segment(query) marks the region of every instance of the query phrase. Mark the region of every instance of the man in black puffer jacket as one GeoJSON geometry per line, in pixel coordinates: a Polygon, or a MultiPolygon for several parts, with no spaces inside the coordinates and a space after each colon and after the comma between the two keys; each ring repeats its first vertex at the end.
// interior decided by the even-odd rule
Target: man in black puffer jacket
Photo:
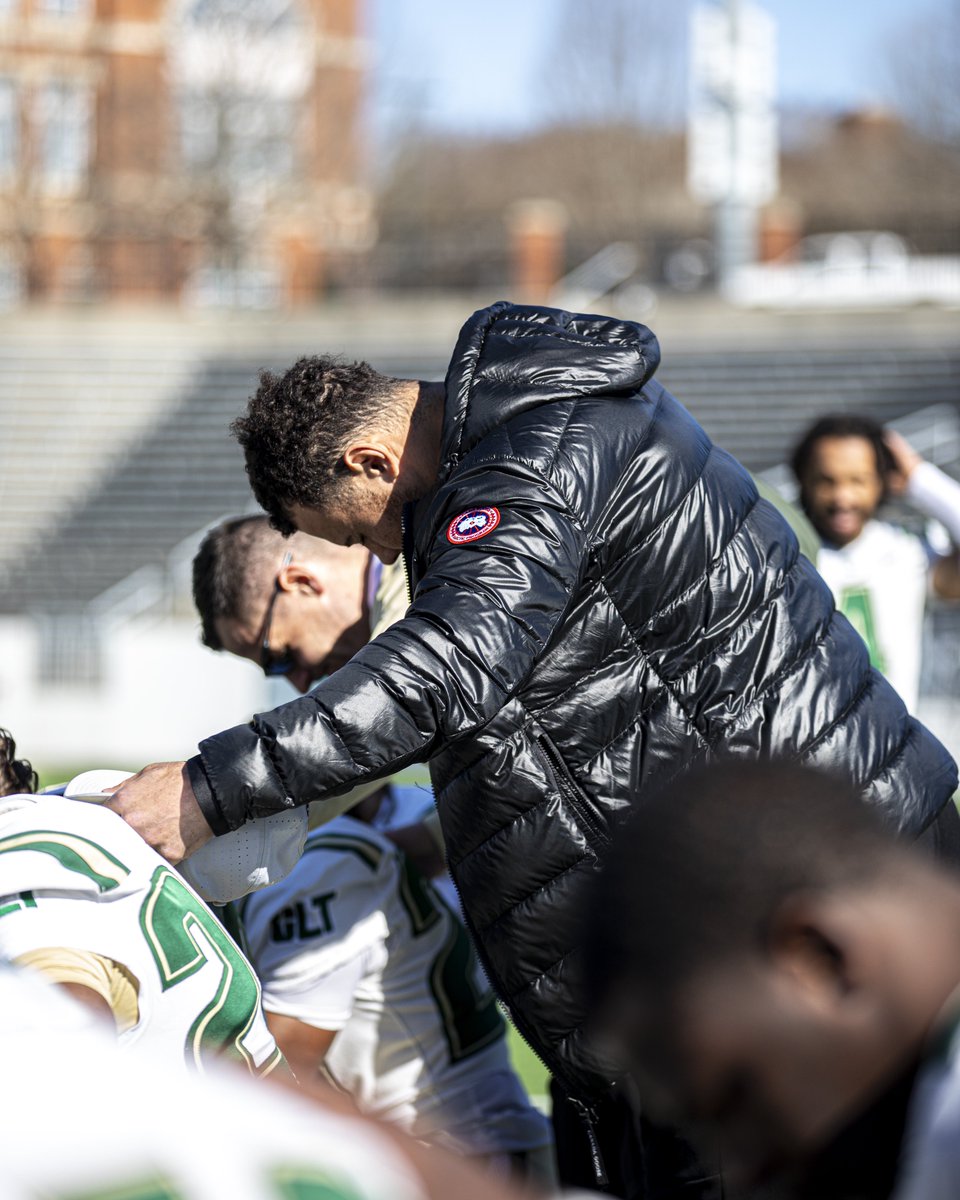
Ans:
{"type": "MultiPolygon", "coordinates": [[[[322,800],[415,761],[429,761],[452,874],[492,981],[516,1022],[565,1090],[586,1100],[601,1094],[608,1072],[585,1042],[579,982],[581,899],[622,810],[641,801],[646,790],[692,765],[728,756],[782,756],[845,772],[897,830],[914,839],[944,815],[957,781],[955,763],[868,663],[866,651],[781,519],[734,460],[714,445],[680,404],[653,379],[659,351],[651,331],[631,322],[500,303],[471,317],[461,333],[444,386],[386,379],[365,365],[304,358],[281,378],[266,375],[237,429],[255,493],[281,531],[297,529],[341,543],[362,542],[388,562],[405,553],[413,600],[407,615],[308,695],[203,742],[195,760],[149,768],[119,792],[113,805],[174,860],[206,838],[283,807],[322,800]]],[[[274,652],[267,629],[259,631],[265,667],[274,652]]]]}

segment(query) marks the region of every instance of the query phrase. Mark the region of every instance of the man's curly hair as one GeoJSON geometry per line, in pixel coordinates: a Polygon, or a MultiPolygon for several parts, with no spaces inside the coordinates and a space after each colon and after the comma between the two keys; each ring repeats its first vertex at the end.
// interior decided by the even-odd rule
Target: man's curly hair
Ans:
{"type": "Polygon", "coordinates": [[[288,536],[297,529],[288,515],[293,504],[319,510],[345,468],[341,459],[353,436],[389,409],[391,396],[398,383],[362,361],[347,363],[331,355],[300,358],[282,375],[261,371],[259,388],[249,401],[247,413],[234,421],[230,428],[244,450],[246,470],[255,496],[277,530],[288,536]]]}
{"type": "Polygon", "coordinates": [[[16,758],[16,745],[13,737],[7,729],[0,728],[0,797],[20,793],[35,793],[38,788],[38,777],[28,760],[16,758]]]}

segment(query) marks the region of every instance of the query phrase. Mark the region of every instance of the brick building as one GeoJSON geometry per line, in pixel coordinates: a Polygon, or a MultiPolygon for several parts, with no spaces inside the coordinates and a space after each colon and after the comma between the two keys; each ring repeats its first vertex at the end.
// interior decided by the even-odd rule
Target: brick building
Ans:
{"type": "Polygon", "coordinates": [[[370,242],[373,230],[372,199],[362,183],[359,128],[365,48],[359,26],[361,0],[0,0],[0,306],[23,300],[65,302],[129,299],[289,307],[308,302],[370,242]]]}

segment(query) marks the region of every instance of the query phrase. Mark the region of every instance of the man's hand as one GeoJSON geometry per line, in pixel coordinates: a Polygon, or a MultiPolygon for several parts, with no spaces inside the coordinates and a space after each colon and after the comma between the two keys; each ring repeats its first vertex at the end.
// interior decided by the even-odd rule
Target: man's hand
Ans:
{"type": "Polygon", "coordinates": [[[172,864],[176,864],[199,848],[214,835],[198,805],[183,762],[150,764],[119,787],[105,806],[118,813],[156,850],[172,864]]]}
{"type": "Polygon", "coordinates": [[[924,460],[903,437],[892,429],[885,429],[883,436],[884,442],[890,453],[893,463],[892,469],[887,473],[888,488],[895,495],[903,495],[914,469],[924,460]]]}

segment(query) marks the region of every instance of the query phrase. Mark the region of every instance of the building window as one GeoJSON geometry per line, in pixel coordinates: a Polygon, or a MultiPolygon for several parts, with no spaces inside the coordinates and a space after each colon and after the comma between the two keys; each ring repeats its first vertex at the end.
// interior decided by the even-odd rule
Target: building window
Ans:
{"type": "Polygon", "coordinates": [[[274,309],[280,305],[282,297],[280,270],[276,264],[267,260],[245,262],[235,266],[218,266],[208,262],[194,271],[187,288],[188,301],[200,308],[274,309]]]}
{"type": "Polygon", "coordinates": [[[214,28],[222,32],[240,31],[244,37],[252,36],[273,35],[299,29],[303,26],[303,15],[296,0],[187,0],[182,9],[182,18],[186,23],[200,27],[214,28]]]}
{"type": "Polygon", "coordinates": [[[38,125],[40,160],[40,173],[45,189],[54,192],[69,192],[77,189],[86,179],[90,159],[92,136],[93,99],[91,89],[83,84],[62,81],[44,84],[38,95],[38,125]]]}
{"type": "Polygon", "coordinates": [[[90,8],[89,0],[37,0],[37,11],[42,14],[64,17],[83,16],[87,14],[90,8]]]}
{"type": "Polygon", "coordinates": [[[15,83],[12,79],[0,77],[0,180],[9,179],[15,175],[19,156],[19,130],[18,91],[15,83]]]}
{"type": "Polygon", "coordinates": [[[292,177],[294,165],[294,138],[296,119],[294,105],[285,99],[265,96],[248,96],[238,98],[232,113],[233,122],[232,139],[234,147],[234,174],[238,182],[283,181],[292,177]]]}
{"type": "Polygon", "coordinates": [[[185,164],[192,173],[213,178],[224,184],[278,184],[290,179],[294,171],[294,146],[297,118],[295,105],[287,99],[223,89],[185,92],[180,99],[181,150],[185,164]]]}
{"type": "Polygon", "coordinates": [[[11,246],[0,244],[0,311],[8,310],[18,305],[23,298],[23,273],[21,269],[19,257],[11,246]]]}
{"type": "Polygon", "coordinates": [[[202,171],[211,169],[217,160],[220,137],[219,131],[218,106],[213,98],[198,92],[183,94],[180,99],[180,129],[181,151],[185,163],[193,171],[202,171]]]}
{"type": "Polygon", "coordinates": [[[226,185],[262,184],[266,192],[273,183],[286,183],[297,170],[298,125],[313,79],[314,66],[309,17],[295,0],[183,0],[170,49],[172,74],[178,100],[181,152],[185,165],[193,173],[226,185]]]}

